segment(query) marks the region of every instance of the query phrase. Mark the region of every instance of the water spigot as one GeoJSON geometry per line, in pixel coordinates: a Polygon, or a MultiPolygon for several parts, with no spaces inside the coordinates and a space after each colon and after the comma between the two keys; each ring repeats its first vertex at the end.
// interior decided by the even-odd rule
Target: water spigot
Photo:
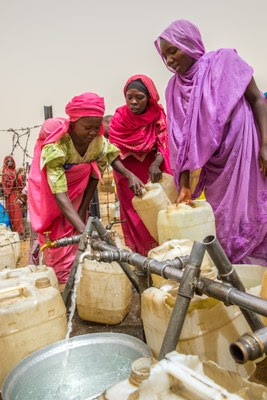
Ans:
{"type": "Polygon", "coordinates": [[[41,246],[40,250],[43,252],[46,248],[56,247],[55,246],[55,242],[51,241],[50,236],[49,238],[49,234],[52,232],[50,231],[46,231],[48,232],[44,232],[44,234],[46,238],[45,244],[41,246]]]}
{"type": "Polygon", "coordinates": [[[120,224],[126,221],[125,219],[123,220],[115,220],[110,223],[107,225],[106,226],[106,230],[111,230],[113,226],[113,225],[118,224],[120,224]]]}

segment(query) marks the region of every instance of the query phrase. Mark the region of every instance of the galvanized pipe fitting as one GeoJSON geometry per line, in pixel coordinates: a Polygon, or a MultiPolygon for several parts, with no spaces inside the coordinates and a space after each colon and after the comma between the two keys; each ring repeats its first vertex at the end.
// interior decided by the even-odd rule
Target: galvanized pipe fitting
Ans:
{"type": "MultiPolygon", "coordinates": [[[[94,241],[92,243],[92,248],[101,252],[95,256],[99,261],[110,262],[114,261],[121,262],[125,262],[136,267],[142,268],[142,269],[162,276],[167,279],[166,272],[167,268],[169,267],[173,269],[182,270],[186,264],[189,257],[178,257],[172,260],[159,261],[123,249],[119,250],[112,246],[106,244],[102,242],[94,241]]],[[[182,277],[182,273],[179,274],[180,280],[182,277]]]]}
{"type": "Polygon", "coordinates": [[[174,307],[171,316],[162,345],[160,350],[159,359],[164,358],[166,354],[176,349],[182,329],[191,300],[194,296],[200,274],[200,270],[205,251],[205,248],[203,244],[195,241],[190,254],[188,262],[185,267],[181,282],[179,286],[178,293],[174,307]]]}
{"type": "Polygon", "coordinates": [[[232,356],[237,363],[243,364],[250,360],[252,361],[257,359],[263,355],[267,353],[267,327],[261,329],[251,333],[247,333],[243,335],[234,343],[230,344],[230,352],[232,356]]]}
{"type": "MultiPolygon", "coordinates": [[[[201,295],[202,294],[212,297],[227,304],[235,305],[267,317],[267,301],[253,295],[240,291],[232,286],[203,277],[199,277],[196,288],[196,293],[201,295]]],[[[177,267],[183,268],[181,267],[188,262],[188,257],[181,257],[178,259],[164,261],[160,262],[156,260],[147,258],[137,254],[140,258],[132,257],[134,258],[127,258],[130,265],[133,261],[135,266],[137,262],[142,268],[147,268],[149,272],[154,273],[167,279],[172,279],[181,282],[183,275],[183,271],[177,267]]],[[[117,251],[117,249],[102,242],[92,241],[92,248],[101,252],[98,256],[101,261],[103,252],[105,252],[104,258],[110,262],[113,260],[113,255],[114,250],[117,251]]],[[[121,254],[114,257],[122,257],[121,254]]],[[[128,251],[123,250],[123,254],[128,251]]],[[[134,253],[128,252],[131,254],[136,254],[134,253]]]]}
{"type": "MultiPolygon", "coordinates": [[[[233,266],[230,262],[222,247],[218,241],[214,236],[210,235],[205,238],[203,242],[204,243],[209,254],[216,266],[219,272],[220,277],[223,282],[231,284],[235,288],[245,293],[246,292],[245,288],[233,266]]],[[[240,309],[251,329],[253,331],[260,329],[264,327],[264,325],[260,318],[254,313],[246,309],[240,308],[240,309]]]]}
{"type": "Polygon", "coordinates": [[[80,235],[75,235],[68,237],[64,237],[60,239],[58,239],[54,241],[54,246],[52,247],[63,247],[69,245],[78,244],[82,236],[82,234],[78,234],[80,235]]]}

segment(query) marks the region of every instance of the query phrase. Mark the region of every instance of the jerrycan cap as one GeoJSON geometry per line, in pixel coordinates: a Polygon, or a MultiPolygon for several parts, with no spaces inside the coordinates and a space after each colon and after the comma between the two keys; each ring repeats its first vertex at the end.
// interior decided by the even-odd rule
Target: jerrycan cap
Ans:
{"type": "Polygon", "coordinates": [[[142,381],[148,378],[150,374],[150,370],[154,363],[152,358],[150,357],[144,357],[138,359],[134,361],[131,367],[131,373],[129,378],[129,382],[135,386],[139,386],[142,381]]]}
{"type": "Polygon", "coordinates": [[[47,277],[42,277],[44,278],[40,278],[36,279],[35,284],[35,286],[39,289],[45,288],[51,286],[51,283],[49,278],[47,277]]]}

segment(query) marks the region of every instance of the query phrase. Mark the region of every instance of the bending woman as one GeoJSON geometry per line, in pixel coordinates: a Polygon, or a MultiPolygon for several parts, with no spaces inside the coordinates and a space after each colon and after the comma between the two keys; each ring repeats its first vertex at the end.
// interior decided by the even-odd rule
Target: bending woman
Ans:
{"type": "MultiPolygon", "coordinates": [[[[126,101],[126,105],[118,108],[110,122],[109,133],[109,140],[120,149],[120,160],[127,169],[135,173],[140,180],[145,184],[150,178],[153,183],[159,181],[162,176],[162,172],[170,172],[169,165],[169,159],[167,141],[167,135],[166,116],[163,107],[158,103],[159,97],[158,93],[152,80],[144,75],[135,75],[128,80],[124,88],[124,93],[126,101]]],[[[129,187],[126,178],[114,171],[114,177],[117,189],[117,193],[120,204],[120,216],[123,221],[122,226],[126,245],[134,251],[146,256],[150,249],[158,245],[151,236],[132,206],[133,191],[129,187]]],[[[140,196],[141,191],[137,192],[140,196]]]]}
{"type": "Polygon", "coordinates": [[[231,261],[235,263],[257,263],[267,266],[267,110],[262,95],[257,87],[253,77],[253,69],[232,49],[222,49],[206,53],[199,30],[195,25],[185,20],[177,20],[165,29],[155,42],[156,47],[168,69],[174,73],[168,84],[166,91],[167,111],[169,127],[170,161],[177,187],[180,191],[177,202],[187,201],[198,196],[204,187],[207,201],[212,205],[216,220],[217,236],[231,261]],[[199,181],[193,194],[189,186],[189,174],[200,168],[202,168],[199,181]]]}
{"type": "MultiPolygon", "coordinates": [[[[75,96],[67,105],[65,110],[70,119],[62,118],[47,119],[42,127],[34,151],[34,158],[30,170],[28,188],[30,219],[34,231],[38,233],[39,245],[45,244],[46,239],[45,232],[49,232],[50,239],[53,240],[83,232],[85,227],[89,205],[98,182],[108,163],[119,170],[122,174],[126,174],[130,185],[139,190],[141,183],[136,177],[125,169],[117,158],[119,153],[118,149],[104,138],[103,133],[102,119],[104,114],[104,99],[93,93],[88,92],[79,96],[75,96]]],[[[46,264],[53,267],[61,284],[66,282],[77,251],[77,245],[56,248],[48,248],[44,251],[46,264]]]]}
{"type": "Polygon", "coordinates": [[[15,159],[11,155],[4,158],[2,173],[3,175],[2,179],[2,183],[5,199],[5,203],[6,209],[8,213],[11,225],[12,230],[17,232],[22,235],[24,231],[23,212],[19,199],[22,190],[24,185],[22,176],[16,169],[15,159]]]}

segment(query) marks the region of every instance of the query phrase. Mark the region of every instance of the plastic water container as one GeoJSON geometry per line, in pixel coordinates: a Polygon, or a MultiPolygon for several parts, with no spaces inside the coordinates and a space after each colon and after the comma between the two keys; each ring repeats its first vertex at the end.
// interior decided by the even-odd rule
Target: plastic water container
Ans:
{"type": "Polygon", "coordinates": [[[0,388],[7,375],[18,362],[33,352],[49,344],[65,338],[67,322],[65,306],[58,290],[51,286],[48,278],[41,278],[36,280],[35,286],[30,284],[20,284],[10,287],[0,289],[0,351],[1,357],[0,380],[0,388]]]}
{"type": "Polygon", "coordinates": [[[239,277],[247,290],[248,289],[258,287],[260,292],[263,276],[265,271],[267,271],[267,267],[251,264],[235,264],[233,265],[239,277]]]}
{"type": "MultiPolygon", "coordinates": [[[[234,371],[238,371],[243,377],[248,377],[255,371],[255,364],[250,362],[243,365],[237,365],[232,358],[230,354],[229,347],[230,343],[236,341],[243,333],[251,331],[240,310],[235,306],[225,307],[223,303],[211,298],[204,298],[195,296],[190,305],[184,324],[177,349],[179,353],[198,355],[201,361],[206,361],[211,360],[215,362],[223,368],[234,371]]],[[[143,292],[141,300],[141,314],[147,343],[151,349],[155,357],[158,357],[162,343],[174,305],[177,291],[177,287],[169,285],[165,285],[160,288],[151,287],[143,292]]]]}
{"type": "Polygon", "coordinates": [[[135,210],[139,216],[149,232],[154,239],[158,242],[158,237],[157,220],[158,214],[160,210],[164,210],[169,204],[170,206],[170,201],[159,183],[149,183],[145,185],[145,189],[144,193],[141,197],[136,196],[132,199],[132,203],[135,210]]]}
{"type": "Polygon", "coordinates": [[[216,234],[215,227],[215,221],[212,209],[209,203],[204,200],[194,200],[194,208],[181,202],[178,206],[174,205],[170,205],[158,213],[157,228],[158,231],[159,245],[170,239],[187,239],[201,241],[207,236],[216,234]]]}
{"type": "MultiPolygon", "coordinates": [[[[235,264],[234,267],[246,289],[250,293],[254,295],[259,296],[267,300],[267,267],[257,265],[249,264],[235,264]]],[[[267,324],[267,318],[262,316],[261,318],[266,326],[267,324]]]]}
{"type": "Polygon", "coordinates": [[[0,288],[2,288],[16,285],[23,282],[24,283],[29,282],[27,283],[35,284],[35,281],[40,278],[49,278],[52,287],[58,288],[58,281],[54,269],[45,265],[37,266],[33,265],[29,265],[25,267],[14,269],[8,268],[0,271],[0,288]]]}
{"type": "Polygon", "coordinates": [[[0,224],[0,270],[7,268],[16,268],[16,264],[19,257],[20,251],[20,241],[18,232],[13,232],[8,228],[7,228],[5,224],[0,224]]]}
{"type": "MultiPolygon", "coordinates": [[[[243,388],[253,393],[264,395],[260,385],[252,384],[243,380],[239,376],[239,382],[236,382],[234,390],[231,386],[231,379],[227,379],[227,371],[223,371],[223,381],[221,378],[222,374],[216,365],[208,365],[207,372],[204,364],[195,356],[179,354],[176,352],[171,352],[161,361],[153,365],[149,359],[140,359],[135,361],[132,365],[132,370],[130,378],[119,383],[106,390],[97,400],[189,400],[215,400],[241,400],[244,399],[235,393],[243,388]],[[138,374],[141,378],[136,381],[136,367],[138,367],[138,362],[141,368],[143,363],[143,371],[137,370],[138,374]],[[225,386],[230,386],[230,390],[228,392],[225,386]]],[[[263,400],[264,397],[257,397],[256,395],[257,400],[263,400]]],[[[233,380],[238,378],[236,375],[233,380]]]]}
{"type": "Polygon", "coordinates": [[[5,224],[0,224],[0,237],[3,235],[9,237],[13,244],[14,246],[15,256],[18,260],[20,253],[20,238],[18,233],[13,231],[8,227],[7,228],[5,224]]]}
{"type": "MultiPolygon", "coordinates": [[[[177,257],[190,255],[191,250],[193,245],[192,241],[188,239],[175,239],[168,241],[157,247],[149,251],[148,257],[155,259],[159,261],[163,261],[177,257]]],[[[201,275],[206,277],[210,279],[217,279],[217,270],[207,253],[205,253],[201,267],[201,275]]],[[[154,274],[152,274],[153,285],[156,286],[160,283],[167,282],[168,280],[154,274]]]]}
{"type": "Polygon", "coordinates": [[[125,317],[129,311],[132,293],[131,284],[127,277],[119,265],[115,262],[111,263],[98,262],[93,260],[84,260],[81,280],[78,287],[77,294],[77,308],[79,317],[83,320],[112,325],[120,323],[125,317]]]}
{"type": "Polygon", "coordinates": [[[176,202],[178,195],[178,194],[174,181],[174,177],[171,175],[166,173],[162,173],[162,179],[158,182],[162,187],[171,204],[173,204],[176,202]]]}
{"type": "Polygon", "coordinates": [[[104,392],[98,399],[101,400],[117,400],[138,399],[136,397],[140,384],[148,378],[150,374],[150,370],[153,364],[152,358],[144,357],[145,358],[140,358],[133,362],[131,369],[131,373],[129,378],[113,386],[104,392]]]}

